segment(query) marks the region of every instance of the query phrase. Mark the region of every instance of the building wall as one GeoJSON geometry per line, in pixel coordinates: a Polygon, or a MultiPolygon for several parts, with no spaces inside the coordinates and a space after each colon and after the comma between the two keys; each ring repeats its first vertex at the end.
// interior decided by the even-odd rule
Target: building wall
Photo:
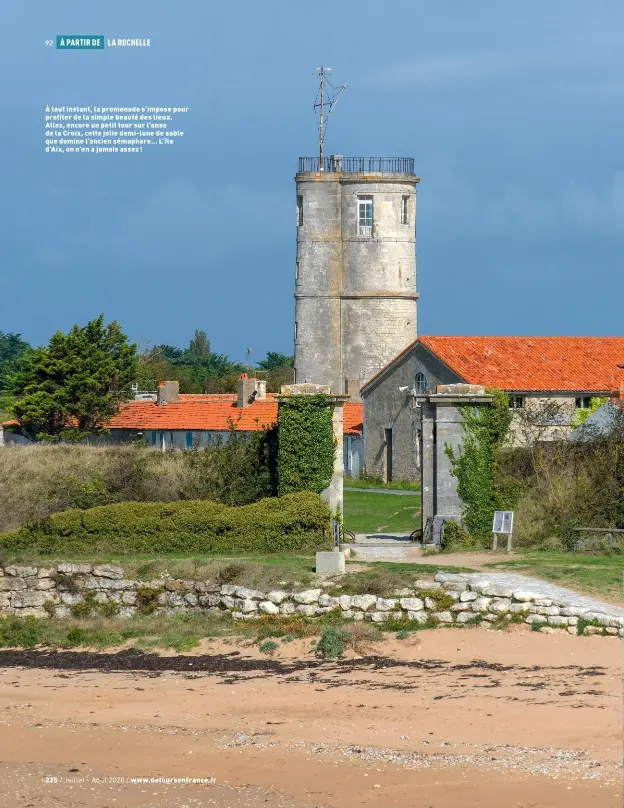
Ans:
{"type": "Polygon", "coordinates": [[[416,338],[416,266],[415,253],[416,179],[405,175],[381,175],[323,172],[297,174],[297,196],[303,198],[303,224],[297,227],[297,238],[295,370],[297,383],[307,382],[330,385],[332,392],[358,394],[359,387],[416,338]],[[371,237],[358,235],[358,196],[373,196],[373,228],[371,237]],[[408,196],[408,224],[401,224],[401,199],[408,196]]]}
{"type": "Polygon", "coordinates": [[[452,384],[462,380],[422,346],[418,344],[400,359],[385,373],[363,392],[364,422],[364,446],[365,466],[367,474],[387,479],[386,461],[388,448],[386,430],[392,430],[392,478],[397,479],[419,480],[421,469],[421,419],[420,410],[413,408],[409,391],[415,386],[417,374],[423,373],[427,379],[429,388],[433,391],[438,384],[452,384]],[[400,392],[399,387],[408,387],[408,391],[400,392]]]}

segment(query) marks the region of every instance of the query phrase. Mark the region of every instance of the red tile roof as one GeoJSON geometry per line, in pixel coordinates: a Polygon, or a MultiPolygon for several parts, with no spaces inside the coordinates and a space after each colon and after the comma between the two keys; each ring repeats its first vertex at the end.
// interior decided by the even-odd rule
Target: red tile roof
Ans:
{"type": "Polygon", "coordinates": [[[624,337],[569,337],[467,336],[422,336],[400,354],[365,385],[364,389],[418,343],[427,348],[467,383],[484,385],[510,391],[595,392],[605,393],[617,386],[624,372],[617,366],[624,363],[624,337]]]}
{"type": "MultiPolygon", "coordinates": [[[[235,429],[241,431],[256,431],[270,426],[275,423],[277,416],[277,403],[272,395],[268,394],[266,400],[256,401],[247,407],[239,409],[236,405],[236,395],[207,394],[200,396],[180,396],[181,401],[160,406],[152,402],[132,401],[123,405],[119,413],[110,420],[107,427],[115,429],[150,430],[226,431],[230,430],[230,421],[234,423],[235,429]]],[[[344,434],[360,434],[362,430],[363,412],[362,404],[357,402],[346,402],[344,406],[344,434]]]]}
{"type": "MultiPolygon", "coordinates": [[[[118,414],[111,418],[106,427],[112,429],[124,429],[136,431],[152,430],[221,431],[230,431],[230,421],[234,423],[235,429],[241,431],[258,431],[273,425],[277,418],[277,403],[273,394],[268,394],[265,400],[255,402],[244,408],[238,408],[236,404],[237,394],[181,394],[179,403],[170,403],[162,406],[150,401],[131,401],[123,404],[118,414]]],[[[360,402],[344,402],[344,434],[357,435],[362,433],[363,407],[360,402]]],[[[16,420],[3,422],[6,426],[18,424],[16,420]]]]}

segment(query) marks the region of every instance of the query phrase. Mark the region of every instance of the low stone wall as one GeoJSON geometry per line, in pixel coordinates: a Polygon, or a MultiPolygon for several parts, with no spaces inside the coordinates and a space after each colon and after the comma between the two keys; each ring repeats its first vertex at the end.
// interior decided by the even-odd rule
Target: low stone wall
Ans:
{"type": "MultiPolygon", "coordinates": [[[[131,617],[136,614],[194,612],[229,612],[234,619],[257,619],[264,614],[317,616],[335,610],[347,618],[381,623],[391,618],[410,620],[415,624],[468,625],[483,621],[493,623],[505,618],[521,620],[544,632],[566,631],[572,634],[598,634],[624,637],[623,618],[548,599],[528,591],[515,591],[483,580],[469,581],[466,575],[438,572],[432,582],[418,581],[413,588],[396,591],[395,596],[383,598],[370,594],[330,596],[321,587],[295,592],[276,590],[265,592],[231,584],[221,585],[207,581],[168,579],[141,581],[125,579],[123,568],[115,564],[63,563],[47,567],[9,565],[0,570],[0,614],[42,617],[59,617],[84,616],[94,611],[110,616],[131,617]]],[[[322,585],[335,587],[338,582],[335,578],[322,585]]]]}

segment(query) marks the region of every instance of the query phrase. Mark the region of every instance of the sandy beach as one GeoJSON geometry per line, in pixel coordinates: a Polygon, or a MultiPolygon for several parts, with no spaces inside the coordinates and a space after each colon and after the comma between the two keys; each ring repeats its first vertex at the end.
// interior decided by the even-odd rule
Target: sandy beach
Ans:
{"type": "Polygon", "coordinates": [[[206,640],[195,653],[147,656],[135,651],[116,653],[0,651],[0,790],[5,808],[112,808],[119,805],[134,808],[269,806],[279,808],[341,808],[348,805],[418,808],[616,808],[622,805],[622,729],[621,642],[615,639],[542,634],[515,627],[507,632],[470,629],[424,631],[404,641],[392,639],[335,662],[317,660],[309,639],[284,644],[269,658],[244,641],[206,640]],[[195,778],[202,782],[171,782],[171,778],[195,778]],[[132,782],[142,777],[154,782],[132,782]]]}

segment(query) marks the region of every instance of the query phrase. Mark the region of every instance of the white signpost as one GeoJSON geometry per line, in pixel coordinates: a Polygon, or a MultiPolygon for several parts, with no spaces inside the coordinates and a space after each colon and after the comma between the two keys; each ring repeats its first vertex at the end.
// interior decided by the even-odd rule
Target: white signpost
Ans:
{"type": "Polygon", "coordinates": [[[511,547],[513,526],[514,512],[512,511],[495,511],[494,515],[492,532],[494,536],[492,548],[495,552],[497,550],[498,534],[507,535],[507,552],[511,552],[511,547]]]}

